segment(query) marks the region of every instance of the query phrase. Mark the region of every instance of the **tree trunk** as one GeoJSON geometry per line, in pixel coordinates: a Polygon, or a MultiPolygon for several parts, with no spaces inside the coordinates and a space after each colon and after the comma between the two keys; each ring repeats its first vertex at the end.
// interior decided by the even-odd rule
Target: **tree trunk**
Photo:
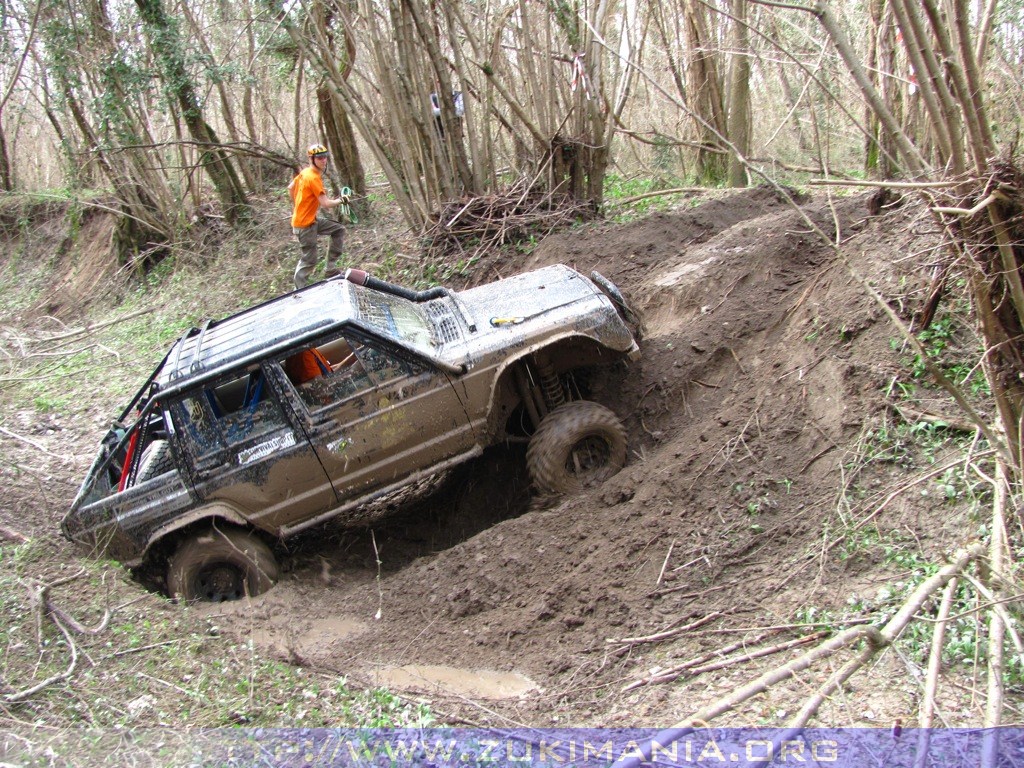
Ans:
{"type": "MultiPolygon", "coordinates": [[[[213,84],[219,96],[220,108],[220,115],[224,122],[230,141],[237,144],[243,140],[235,122],[232,101],[228,92],[226,79],[219,76],[213,84]]],[[[192,36],[204,56],[211,62],[216,62],[215,55],[189,7],[189,3],[183,2],[180,6],[182,13],[187,20],[192,31],[192,36]]],[[[245,157],[238,160],[238,166],[245,181],[246,188],[252,191],[255,187],[253,178],[249,171],[249,162],[245,157]]]]}
{"type": "Polygon", "coordinates": [[[0,188],[7,192],[14,192],[14,185],[12,169],[9,156],[6,135],[3,128],[2,122],[0,122],[0,188]]]}
{"type": "Polygon", "coordinates": [[[706,6],[696,0],[685,0],[684,10],[686,35],[688,51],[687,79],[688,105],[694,122],[699,145],[697,161],[698,181],[715,186],[725,180],[727,173],[727,157],[719,139],[727,134],[721,79],[719,73],[717,53],[708,32],[708,12],[706,6]]]}
{"type": "MultiPolygon", "coordinates": [[[[898,122],[905,125],[904,93],[906,89],[898,72],[897,39],[890,5],[884,0],[871,0],[869,10],[870,14],[869,53],[867,62],[873,85],[881,92],[883,102],[898,122]]],[[[899,173],[898,152],[891,132],[886,129],[873,109],[865,105],[865,122],[869,133],[865,146],[865,171],[870,178],[893,179],[899,173]]]]}
{"type": "Polygon", "coordinates": [[[207,171],[219,197],[226,219],[233,224],[241,218],[248,218],[250,210],[244,189],[229,155],[223,148],[214,130],[204,119],[194,85],[185,66],[183,47],[175,25],[166,14],[161,0],[136,0],[140,15],[149,33],[150,44],[154,57],[160,63],[165,84],[170,90],[176,100],[191,137],[200,146],[200,165],[207,171]]]}
{"type": "MultiPolygon", "coordinates": [[[[328,146],[331,150],[335,161],[334,168],[344,182],[353,189],[358,198],[365,199],[367,188],[365,173],[360,157],[355,134],[342,102],[335,93],[325,86],[316,89],[321,121],[328,146]]],[[[365,208],[359,212],[365,213],[365,208]]]]}
{"type": "Polygon", "coordinates": [[[448,163],[458,179],[461,194],[476,195],[475,181],[466,150],[461,117],[456,114],[453,97],[457,90],[453,86],[448,62],[443,55],[436,26],[429,23],[428,13],[419,0],[404,0],[403,7],[409,11],[419,38],[426,50],[434,81],[440,109],[440,135],[448,163]]]}
{"type": "Polygon", "coordinates": [[[752,123],[750,97],[751,50],[747,20],[748,0],[732,0],[732,11],[734,30],[734,47],[730,83],[730,92],[728,116],[728,137],[734,151],[730,152],[728,162],[728,183],[730,187],[744,187],[748,184],[746,165],[744,161],[750,154],[752,138],[752,123]]]}
{"type": "MultiPolygon", "coordinates": [[[[334,161],[332,170],[356,193],[358,211],[365,214],[367,210],[363,204],[367,191],[365,173],[361,161],[354,131],[343,102],[336,90],[332,90],[325,82],[317,88],[316,93],[320,125],[326,144],[332,152],[334,161]]],[[[317,30],[310,36],[322,43],[335,65],[334,75],[346,84],[353,69],[357,49],[348,24],[343,19],[341,24],[343,48],[340,52],[335,31],[335,12],[344,6],[330,5],[318,1],[310,9],[307,24],[311,30],[317,30]]]]}

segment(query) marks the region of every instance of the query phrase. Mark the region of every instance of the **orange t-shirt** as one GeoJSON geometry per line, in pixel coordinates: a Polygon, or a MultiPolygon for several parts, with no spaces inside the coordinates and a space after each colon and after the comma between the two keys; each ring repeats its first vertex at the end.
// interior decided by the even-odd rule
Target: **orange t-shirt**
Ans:
{"type": "Polygon", "coordinates": [[[285,363],[285,371],[289,378],[296,386],[318,377],[331,370],[329,362],[317,348],[311,348],[290,356],[285,363]]]}
{"type": "Polygon", "coordinates": [[[295,178],[292,183],[292,198],[294,202],[294,209],[291,222],[293,227],[298,228],[308,227],[314,223],[320,205],[319,198],[325,191],[321,174],[314,167],[310,166],[303,169],[295,178]]]}

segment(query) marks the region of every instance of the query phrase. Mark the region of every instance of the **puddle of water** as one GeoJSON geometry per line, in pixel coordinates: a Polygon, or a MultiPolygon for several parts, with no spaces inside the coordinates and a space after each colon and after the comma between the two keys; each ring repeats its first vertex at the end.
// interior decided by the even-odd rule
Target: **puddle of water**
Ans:
{"type": "Polygon", "coordinates": [[[373,670],[380,684],[390,688],[412,690],[441,690],[469,697],[492,699],[505,699],[518,698],[538,688],[535,682],[520,673],[483,670],[470,670],[438,665],[408,665],[400,667],[381,667],[373,670]]]}

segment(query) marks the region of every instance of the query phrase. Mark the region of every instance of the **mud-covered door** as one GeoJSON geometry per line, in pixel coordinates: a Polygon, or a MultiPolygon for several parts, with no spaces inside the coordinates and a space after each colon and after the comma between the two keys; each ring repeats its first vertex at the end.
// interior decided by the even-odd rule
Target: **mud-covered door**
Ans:
{"type": "Polygon", "coordinates": [[[451,458],[472,450],[476,443],[466,412],[447,375],[373,337],[348,333],[323,342],[315,351],[323,359],[317,371],[296,363],[296,356],[282,362],[306,412],[307,432],[341,501],[393,484],[418,471],[434,467],[451,458]]]}
{"type": "Polygon", "coordinates": [[[225,500],[244,511],[256,526],[273,531],[297,520],[313,516],[334,506],[336,497],[322,465],[302,430],[293,425],[280,401],[280,394],[259,366],[251,367],[189,394],[172,405],[171,412],[190,465],[194,490],[204,501],[225,500]]]}

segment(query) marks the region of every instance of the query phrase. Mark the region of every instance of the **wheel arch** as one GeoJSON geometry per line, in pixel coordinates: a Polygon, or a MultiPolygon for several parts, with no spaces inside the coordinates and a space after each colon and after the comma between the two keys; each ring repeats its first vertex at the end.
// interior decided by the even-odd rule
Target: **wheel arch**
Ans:
{"type": "Polygon", "coordinates": [[[144,564],[153,564],[166,558],[170,555],[176,544],[186,537],[199,530],[220,523],[230,527],[245,530],[261,536],[269,543],[273,537],[253,526],[237,508],[229,504],[220,502],[207,505],[184,514],[154,531],[149,537],[140,559],[144,564]]]}
{"type": "Polygon", "coordinates": [[[555,338],[550,338],[525,348],[513,357],[505,358],[496,371],[488,405],[487,435],[490,441],[508,431],[508,425],[523,400],[516,379],[516,370],[524,364],[549,363],[553,366],[555,373],[560,376],[570,371],[601,365],[607,365],[624,359],[624,353],[604,345],[601,341],[583,333],[570,332],[555,338]]]}

